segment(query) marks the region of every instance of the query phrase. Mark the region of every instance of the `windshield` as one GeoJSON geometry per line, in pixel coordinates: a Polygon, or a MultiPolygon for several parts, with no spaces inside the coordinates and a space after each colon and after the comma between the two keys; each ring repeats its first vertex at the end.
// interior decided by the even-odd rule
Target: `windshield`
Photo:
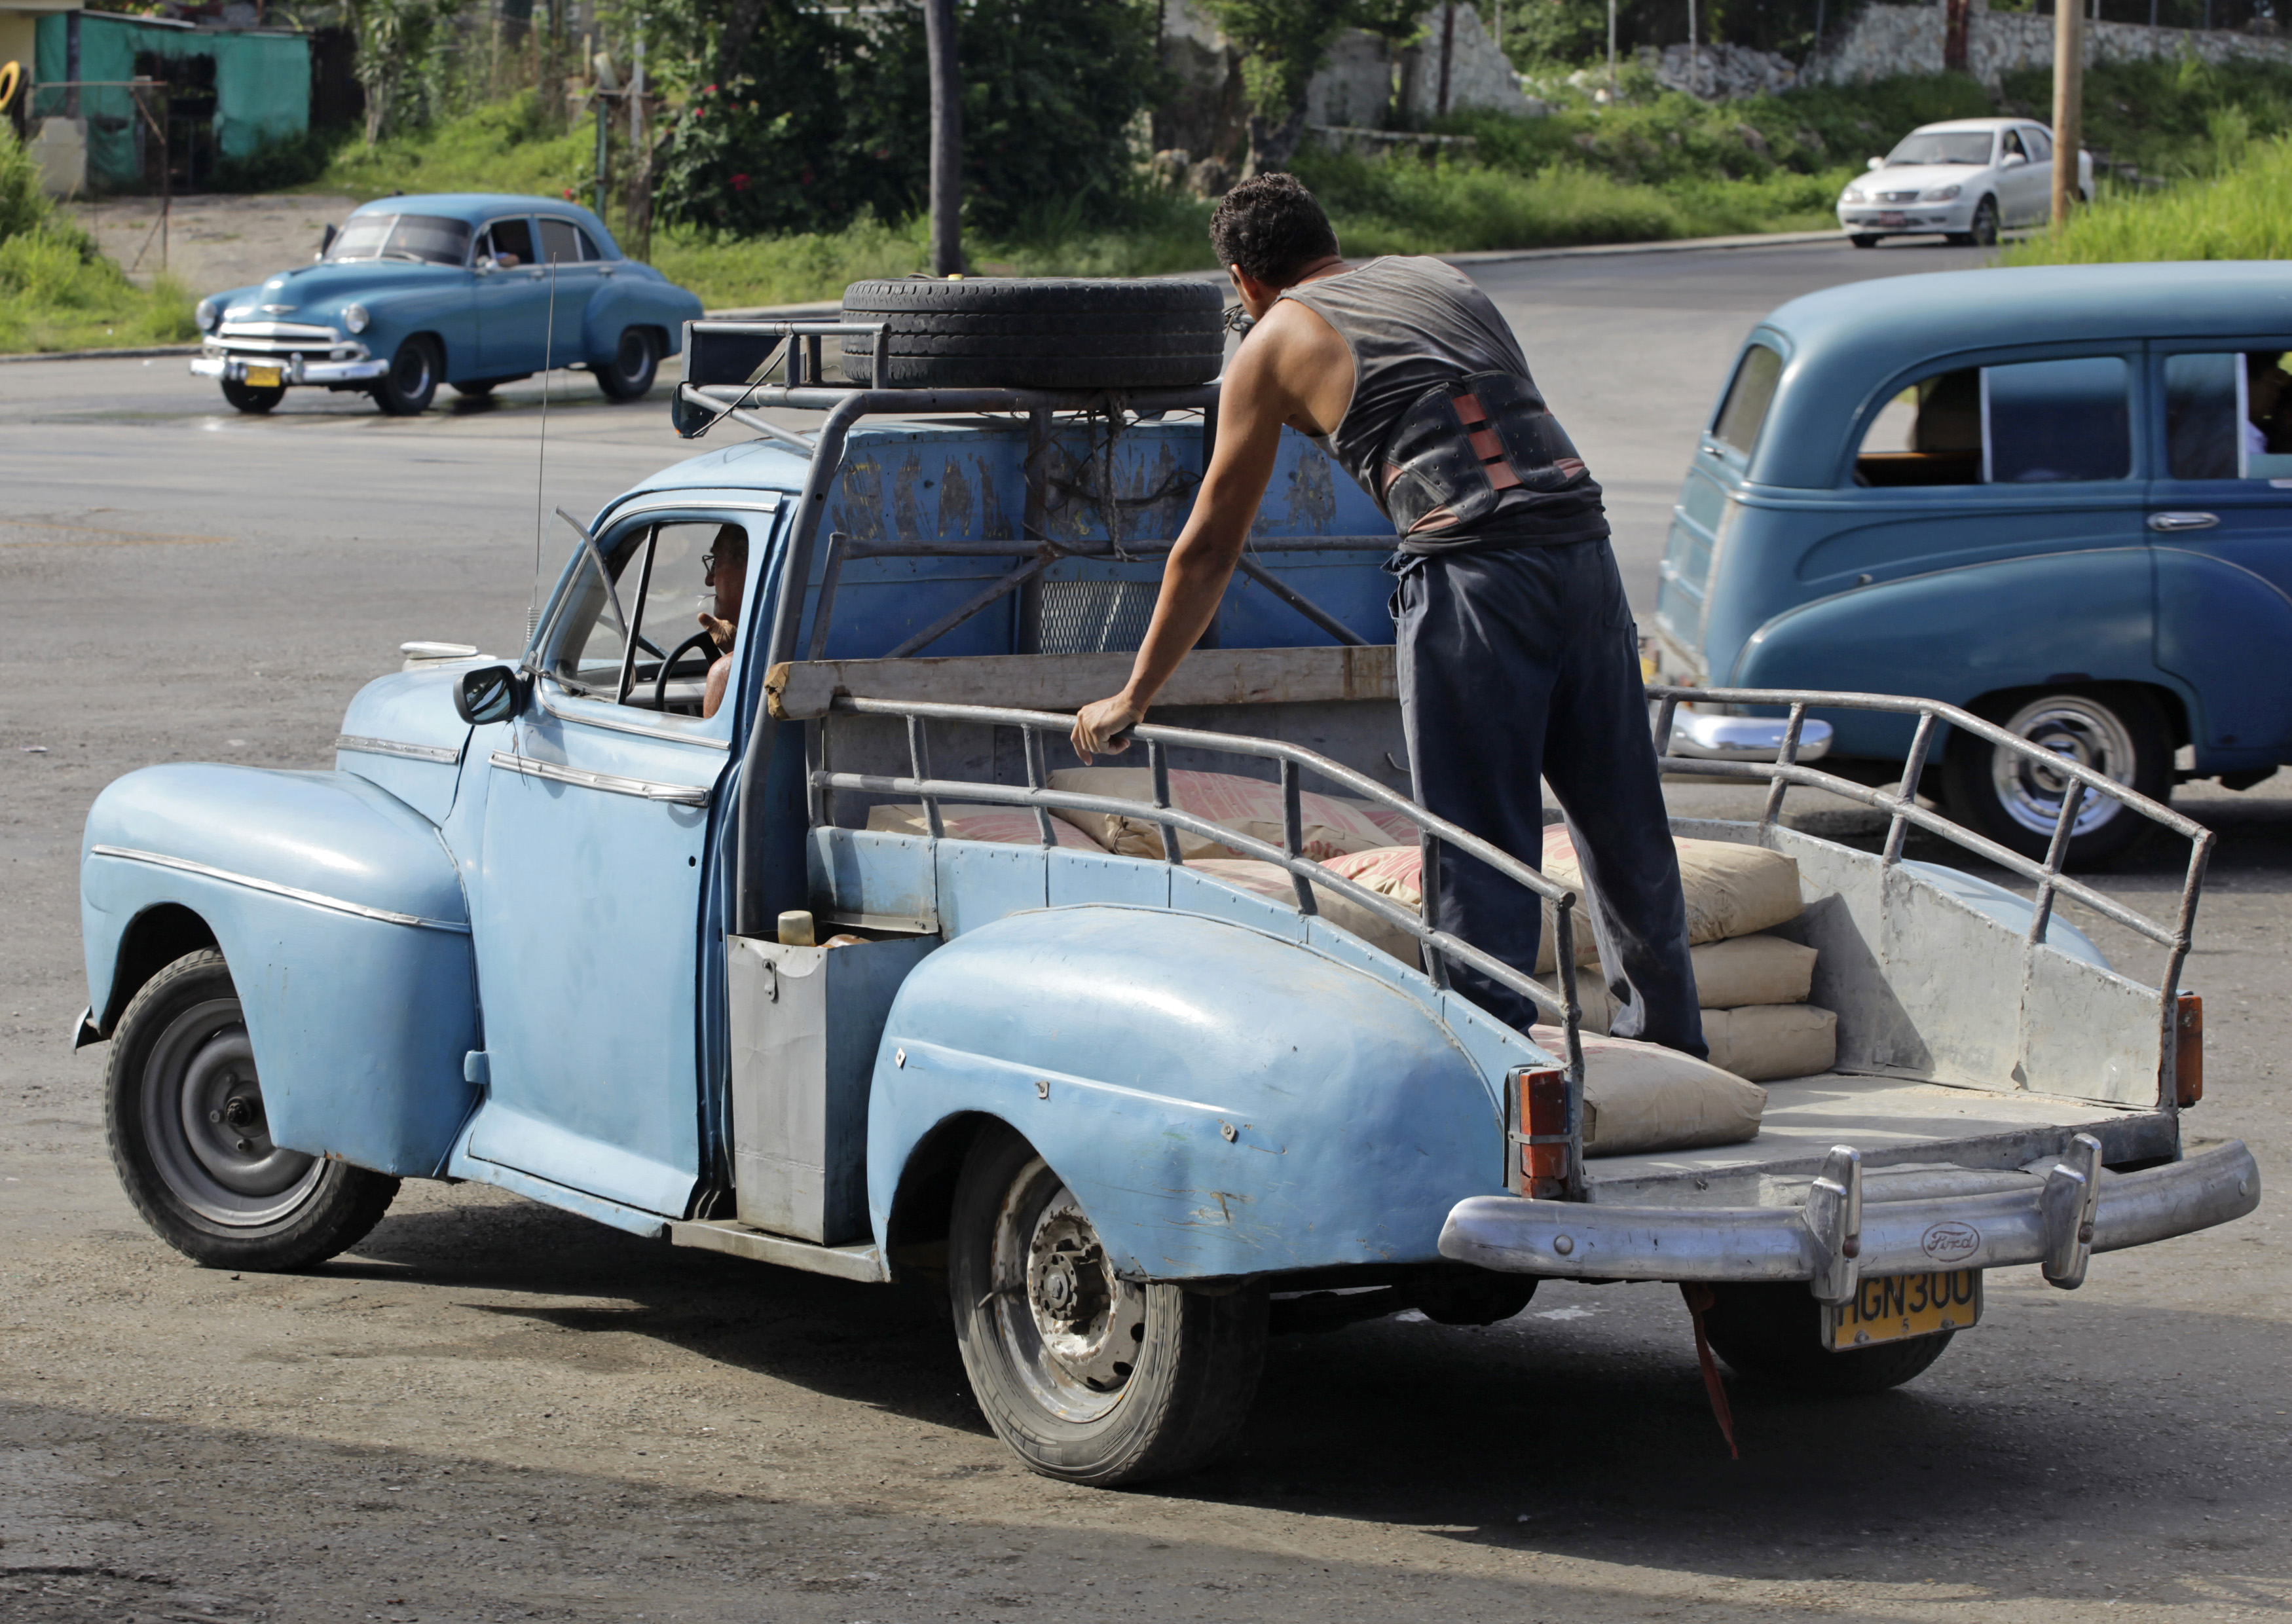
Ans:
{"type": "Polygon", "coordinates": [[[446,217],[415,214],[391,215],[361,214],[351,217],[328,247],[324,257],[328,263],[380,258],[458,266],[464,262],[472,230],[466,222],[446,217]]]}
{"type": "Polygon", "coordinates": [[[1905,138],[1885,159],[1887,166],[1925,165],[1950,165],[1987,166],[1990,160],[1992,136],[1988,131],[1950,133],[1917,132],[1905,138]]]}

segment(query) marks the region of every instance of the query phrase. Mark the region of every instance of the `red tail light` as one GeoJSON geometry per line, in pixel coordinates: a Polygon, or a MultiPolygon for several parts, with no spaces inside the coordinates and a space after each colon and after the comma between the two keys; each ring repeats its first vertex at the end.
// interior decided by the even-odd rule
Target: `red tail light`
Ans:
{"type": "Polygon", "coordinates": [[[2203,1095],[2203,1014],[2201,995],[2183,990],[2178,996],[2175,1030],[2175,1083],[2176,1104],[2185,1109],[2199,1102],[2203,1095]]]}

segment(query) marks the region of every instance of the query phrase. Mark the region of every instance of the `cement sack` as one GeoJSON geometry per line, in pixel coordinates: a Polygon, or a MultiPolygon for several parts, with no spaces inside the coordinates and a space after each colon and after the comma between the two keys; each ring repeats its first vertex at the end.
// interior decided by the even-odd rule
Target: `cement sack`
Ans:
{"type": "MultiPolygon", "coordinates": [[[[1323,860],[1324,866],[1381,894],[1393,897],[1413,909],[1422,909],[1421,850],[1418,846],[1389,846],[1323,860]]],[[[1553,908],[1546,902],[1538,947],[1537,974],[1548,974],[1556,966],[1553,908]]],[[[1589,962],[1596,952],[1589,916],[1580,905],[1573,910],[1577,960],[1581,965],[1589,962]]],[[[1530,895],[1524,887],[1519,888],[1522,906],[1529,904],[1530,895]]]]}
{"type": "MultiPolygon", "coordinates": [[[[1040,844],[1042,840],[1035,812],[1029,809],[991,804],[941,804],[941,822],[947,838],[1016,844],[1040,844]]],[[[930,831],[923,805],[919,804],[879,804],[868,810],[868,830],[927,836],[930,831]]],[[[1053,817],[1051,827],[1057,845],[1103,853],[1081,830],[1053,817]]]]}
{"type": "MultiPolygon", "coordinates": [[[[1169,774],[1171,803],[1175,807],[1279,849],[1283,837],[1282,794],[1279,784],[1235,775],[1175,770],[1169,774]]],[[[1301,847],[1303,855],[1315,860],[1387,844],[1389,839],[1377,824],[1339,798],[1304,791],[1301,796],[1301,847]]],[[[1150,819],[1069,811],[1056,813],[1106,849],[1125,855],[1161,858],[1160,827],[1150,819]]],[[[1088,767],[1055,770],[1050,776],[1053,789],[1146,804],[1152,800],[1152,780],[1150,769],[1088,767]]],[[[1178,832],[1182,859],[1241,859],[1244,854],[1198,834],[1178,832]]]]}
{"type": "MultiPolygon", "coordinates": [[[[1810,995],[1812,977],[1818,957],[1815,949],[1771,935],[1757,934],[1693,947],[1690,953],[1700,1006],[1707,1010],[1804,1003],[1810,995]]],[[[1602,965],[1594,962],[1579,971],[1579,999],[1587,1026],[1597,1020],[1597,1030],[1608,1031],[1613,1009],[1602,965]]]]}
{"type": "Polygon", "coordinates": [[[1702,1013],[1703,1030],[1713,1063],[1745,1078],[1760,1081],[1809,1077],[1831,1071],[1836,1060],[1836,1016],[1833,1012],[1807,1004],[1756,1006],[1730,1009],[1705,1009],[1702,1013]]]}
{"type": "MultiPolygon", "coordinates": [[[[1767,1092],[1725,1069],[1652,1044],[1584,1034],[1585,1084],[1584,1148],[1586,1158],[1655,1151],[1671,1151],[1745,1142],[1756,1136],[1767,1092]]],[[[1554,1054],[1564,1053],[1562,1032],[1556,1026],[1537,1025],[1530,1036],[1554,1054]]]]}
{"type": "MultiPolygon", "coordinates": [[[[1804,910],[1796,861],[1761,846],[1675,837],[1691,946],[1735,938],[1767,930],[1797,917],[1804,910]]],[[[1580,865],[1565,826],[1553,824],[1545,828],[1542,870],[1554,881],[1580,891],[1583,885],[1580,865]]]]}
{"type": "Polygon", "coordinates": [[[1356,812],[1376,825],[1385,836],[1384,844],[1397,845],[1413,845],[1420,843],[1421,832],[1416,823],[1406,814],[1376,803],[1351,797],[1330,797],[1340,804],[1356,812]]]}
{"type": "MultiPolygon", "coordinates": [[[[1326,886],[1313,886],[1319,910],[1328,921],[1414,968],[1421,965],[1418,944],[1413,936],[1360,905],[1326,886]]],[[[1186,863],[1187,869],[1247,892],[1295,906],[1296,893],[1288,871],[1279,865],[1257,860],[1209,859],[1186,863]]]]}

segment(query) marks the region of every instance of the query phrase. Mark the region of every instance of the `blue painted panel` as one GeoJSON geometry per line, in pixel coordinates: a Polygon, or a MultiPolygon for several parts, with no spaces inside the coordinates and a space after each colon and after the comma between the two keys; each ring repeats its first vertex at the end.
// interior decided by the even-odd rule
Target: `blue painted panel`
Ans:
{"type": "Polygon", "coordinates": [[[468,1154],[466,1135],[463,1143],[456,1147],[448,1167],[448,1176],[488,1183],[647,1239],[659,1239],[666,1233],[668,1224],[658,1214],[632,1208],[468,1154]]]}
{"type": "Polygon", "coordinates": [[[88,820],[82,869],[82,917],[93,1007],[111,1012],[119,941],[137,915],[166,903],[190,908],[214,932],[243,1002],[274,1136],[280,1144],[404,1176],[436,1174],[472,1103],[461,1067],[476,1033],[470,936],[452,864],[426,822],[363,780],[332,773],[283,774],[228,766],[150,768],[117,781],[100,796],[88,820]],[[90,852],[97,844],[207,864],[212,874],[90,852]],[[438,921],[433,926],[392,923],[349,909],[372,909],[438,921]]]}
{"type": "Polygon", "coordinates": [[[1056,847],[1047,856],[1049,903],[1053,908],[1093,903],[1163,908],[1170,904],[1169,864],[1056,847]]]}
{"type": "Polygon", "coordinates": [[[460,754],[471,730],[454,711],[453,691],[470,666],[456,663],[391,674],[368,683],[351,700],[340,731],[344,735],[455,751],[456,759],[450,763],[434,763],[355,750],[337,751],[336,769],[361,777],[394,795],[434,822],[442,823],[450,812],[461,773],[460,754]]]}
{"type": "Polygon", "coordinates": [[[936,842],[935,861],[940,925],[948,939],[981,927],[1012,914],[1047,907],[1045,850],[1042,848],[948,839],[936,842]]]}
{"type": "Polygon", "coordinates": [[[1306,921],[1295,906],[1247,892],[1182,865],[1169,871],[1170,907],[1214,918],[1231,921],[1300,944],[1306,940],[1306,921]]]}
{"type": "Polygon", "coordinates": [[[2192,720],[2199,754],[2199,767],[2217,769],[2232,752],[2237,765],[2273,764],[2292,755],[2292,599],[2256,571],[2197,548],[2154,547],[2157,598],[2156,658],[2158,665],[2186,680],[2199,696],[2192,720]]]}
{"type": "MultiPolygon", "coordinates": [[[[681,1216],[700,1169],[700,1103],[695,991],[699,963],[700,874],[710,812],[488,767],[477,949],[491,1082],[469,1154],[633,1207],[681,1216]]],[[[513,728],[515,754],[617,777],[708,788],[725,769],[725,754],[693,745],[603,730],[533,709],[513,728]]]]}
{"type": "Polygon", "coordinates": [[[902,920],[937,920],[937,882],[931,842],[924,837],[824,827],[811,830],[808,849],[811,896],[829,899],[833,910],[848,915],[869,915],[902,920]]]}
{"type": "Polygon", "coordinates": [[[1389,983],[1261,932],[1188,913],[1079,906],[1013,917],[967,934],[930,957],[908,979],[892,1009],[876,1073],[869,1144],[871,1216],[881,1237],[900,1169],[920,1136],[954,1113],[985,1111],[1017,1127],[1076,1190],[1126,1272],[1163,1278],[1201,1278],[1350,1263],[1432,1261],[1446,1212],[1459,1198],[1501,1188],[1503,1145],[1492,1090],[1428,1009],[1389,983]]]}

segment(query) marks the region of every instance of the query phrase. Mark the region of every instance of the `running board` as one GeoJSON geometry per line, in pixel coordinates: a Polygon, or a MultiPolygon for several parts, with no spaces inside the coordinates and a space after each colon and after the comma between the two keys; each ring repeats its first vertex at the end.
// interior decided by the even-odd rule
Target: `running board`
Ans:
{"type": "Polygon", "coordinates": [[[873,1244],[830,1247],[770,1233],[727,1220],[674,1221],[667,1224],[671,1244],[714,1250],[752,1260],[868,1283],[883,1283],[889,1280],[880,1248],[873,1244]]]}

